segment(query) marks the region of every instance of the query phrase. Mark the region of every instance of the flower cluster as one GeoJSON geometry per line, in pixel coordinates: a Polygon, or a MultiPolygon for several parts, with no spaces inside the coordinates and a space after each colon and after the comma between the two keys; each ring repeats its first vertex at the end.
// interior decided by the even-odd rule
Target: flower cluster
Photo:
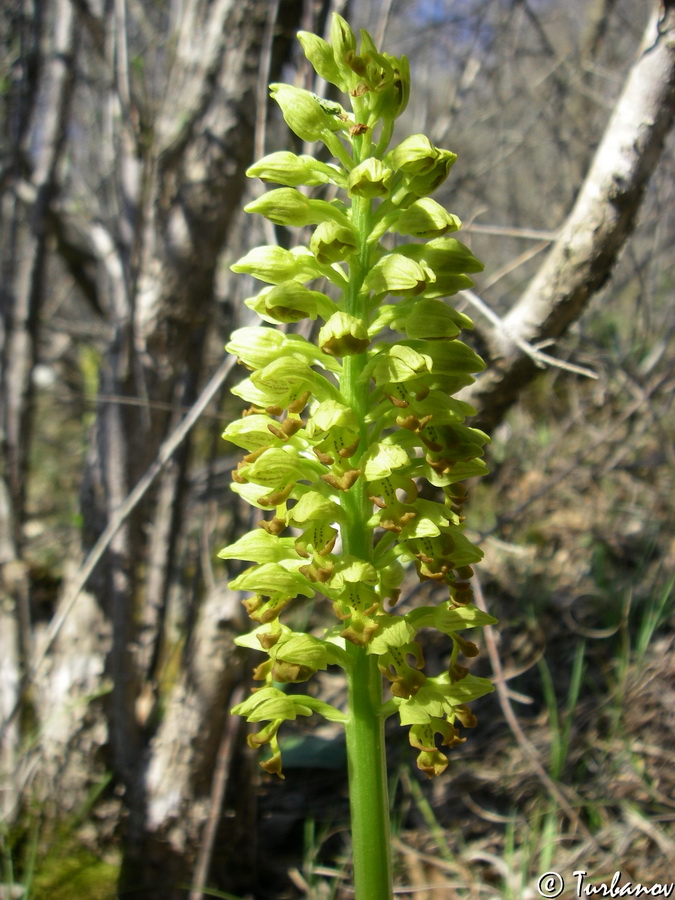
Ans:
{"type": "Polygon", "coordinates": [[[397,713],[419,752],[418,766],[430,776],[444,771],[448,760],[436,743],[449,748],[460,741],[456,724],[471,725],[476,721],[466,704],[492,689],[489,681],[469,674],[458,660],[478,652],[459,632],[495,621],[472,605],[471,567],[482,555],[463,532],[464,479],[485,473],[481,451],[487,435],[464,423],[473,408],[453,397],[485,364],[458,336],[473,323],[442,299],[472,285],[469,275],[483,266],[454,236],[462,223],[429,196],[447,177],[456,155],[433,145],[424,135],[412,135],[390,149],[394,122],[407,105],[410,81],[407,60],[380,53],[364,30],[359,43],[347,22],[335,14],[330,43],[308,32],[298,36],[317,73],[349,97],[351,110],[290,85],[276,84],[270,88],[290,129],[304,141],[322,141],[335,159],[334,164],[285,151],[270,154],[251,167],[247,174],[278,185],[245,208],[283,226],[314,227],[307,245],[288,250],[277,246],[257,247],[231,267],[267,285],[245,303],[269,324],[317,321],[315,344],[301,336],[266,327],[241,328],[226,346],[251,373],[233,391],[249,405],[243,417],[228,426],[223,436],[246,452],[233,475],[233,490],[262,512],[259,527],[220,552],[220,557],[252,562],[230,585],[251,595],[244,603],[257,628],[238,643],[268,652],[254,677],[265,684],[233,711],[266,725],[249,739],[252,747],[269,743],[273,754],[263,765],[269,771],[282,773],[276,732],[283,721],[316,712],[338,721],[344,714],[307,696],[283,692],[276,684],[302,682],[330,664],[351,665],[346,641],[374,657],[392,692],[381,714],[397,713]],[[319,594],[330,602],[338,622],[321,637],[291,631],[279,618],[288,605],[319,594]],[[412,565],[423,578],[447,586],[447,600],[400,615],[393,612],[406,570],[412,565]],[[447,672],[427,677],[417,632],[432,627],[449,636],[453,647],[447,672]],[[337,199],[317,199],[298,189],[302,186],[330,191],[337,199]]]}

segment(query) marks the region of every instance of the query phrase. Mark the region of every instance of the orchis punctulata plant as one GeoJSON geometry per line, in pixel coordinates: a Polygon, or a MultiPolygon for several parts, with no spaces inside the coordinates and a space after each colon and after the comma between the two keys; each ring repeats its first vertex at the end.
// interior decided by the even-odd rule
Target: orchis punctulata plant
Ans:
{"type": "Polygon", "coordinates": [[[488,680],[471,675],[459,660],[478,652],[459,632],[496,621],[472,605],[471,567],[482,555],[463,532],[464,479],[485,473],[481,450],[488,436],[464,423],[474,410],[454,396],[485,364],[458,336],[473,323],[442,299],[473,285],[468,273],[480,272],[482,264],[453,236],[462,223],[429,196],[445,179],[456,157],[417,133],[390,148],[395,120],[407,106],[410,83],[407,60],[379,52],[365,30],[359,43],[345,19],[334,15],[330,43],[308,32],[298,34],[304,51],[317,73],[345,94],[349,108],[284,83],[270,86],[288,127],[305,142],[321,141],[336,160],[332,164],[284,151],[265,156],[247,174],[278,185],[245,208],[283,226],[314,227],[307,247],[259,246],[231,267],[268,285],[245,302],[267,323],[294,323],[307,319],[320,323],[315,344],[301,336],[265,327],[246,327],[234,333],[227,347],[251,373],[233,392],[250,404],[242,418],[229,424],[223,436],[247,452],[233,474],[235,491],[263,513],[258,527],[219,553],[222,558],[253,562],[230,586],[252,595],[243,602],[257,628],[236,643],[268,653],[253,675],[263,684],[232,711],[263,727],[248,739],[252,747],[268,745],[272,754],[261,764],[269,773],[283,773],[277,733],[284,721],[317,713],[346,726],[357,894],[369,900],[388,896],[387,815],[383,720],[397,714],[418,754],[417,766],[429,776],[439,775],[449,763],[442,749],[460,743],[457,725],[474,726],[475,717],[466,704],[493,689],[488,680]],[[303,682],[330,665],[343,666],[349,683],[346,713],[311,696],[282,690],[278,684],[303,682]],[[321,635],[295,632],[280,619],[286,608],[319,594],[331,603],[337,622],[321,635]],[[398,615],[395,610],[405,573],[410,568],[447,589],[443,601],[398,615]],[[450,637],[449,667],[442,674],[427,675],[417,633],[429,627],[450,637]],[[339,197],[329,201],[298,190],[299,186],[331,188],[339,197]],[[389,683],[389,699],[382,698],[382,675],[389,683]]]}

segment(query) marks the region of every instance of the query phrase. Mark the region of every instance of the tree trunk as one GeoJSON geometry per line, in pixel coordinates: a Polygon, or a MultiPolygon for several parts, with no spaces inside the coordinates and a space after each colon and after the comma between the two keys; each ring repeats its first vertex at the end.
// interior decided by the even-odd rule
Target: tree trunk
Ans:
{"type": "Polygon", "coordinates": [[[26,473],[32,426],[33,372],[36,363],[39,315],[47,291],[46,270],[49,210],[57,190],[58,169],[65,138],[65,123],[72,95],[75,46],[74,16],[70,0],[58,0],[49,8],[31,10],[25,1],[6,14],[23,52],[14,70],[7,93],[9,136],[8,166],[3,173],[1,205],[3,227],[0,288],[0,522],[0,667],[0,708],[3,714],[0,732],[0,783],[2,811],[10,821],[16,813],[17,792],[13,776],[19,761],[20,728],[15,714],[20,698],[22,678],[30,667],[33,649],[30,603],[30,574],[23,557],[26,473]]]}
{"type": "MultiPolygon", "coordinates": [[[[103,172],[106,195],[77,204],[52,204],[53,224],[66,267],[95,308],[105,311],[112,336],[101,363],[99,397],[82,491],[83,553],[92,547],[153,460],[177,419],[175,411],[193,404],[203,378],[206,342],[213,324],[216,268],[241,203],[246,168],[252,161],[259,83],[273,81],[300,21],[300,2],[280,2],[277,20],[270,18],[274,7],[263,0],[206,0],[172,6],[165,36],[171,47],[165,74],[145,86],[157,105],[146,102],[129,64],[130,9],[123,0],[113,0],[98,18],[94,7],[78,7],[80,24],[98,58],[106,90],[97,96],[102,163],[113,161],[113,177],[103,172]]],[[[42,725],[39,758],[44,796],[68,795],[68,806],[76,806],[108,765],[124,795],[128,814],[122,883],[152,898],[184,897],[208,819],[220,815],[211,798],[212,773],[222,740],[229,698],[241,674],[232,646],[233,627],[223,609],[229,598],[216,588],[201,602],[183,670],[169,693],[160,695],[159,670],[167,651],[167,604],[176,594],[176,559],[184,534],[183,510],[190,449],[187,440],[150,490],[115,532],[106,554],[72,608],[70,587],[79,579],[79,569],[70,570],[63,586],[64,620],[37,683],[38,709],[42,725]]],[[[252,879],[255,868],[240,836],[235,855],[214,853],[213,866],[221,886],[252,879]]],[[[235,822],[240,835],[249,828],[252,809],[243,781],[238,794],[248,812],[235,822]]]]}

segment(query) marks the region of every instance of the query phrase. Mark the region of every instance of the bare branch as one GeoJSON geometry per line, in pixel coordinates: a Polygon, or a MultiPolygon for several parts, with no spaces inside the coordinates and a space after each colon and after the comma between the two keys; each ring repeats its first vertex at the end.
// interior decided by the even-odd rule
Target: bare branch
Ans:
{"type": "Polygon", "coordinates": [[[591,370],[556,358],[542,352],[542,347],[549,345],[552,341],[547,341],[537,346],[531,345],[509,330],[505,323],[489,306],[485,301],[472,291],[467,289],[462,292],[463,296],[491,322],[494,327],[503,333],[506,338],[513,341],[519,349],[531,359],[538,368],[543,369],[549,366],[555,367],[594,379],[598,377],[596,373],[591,370]]]}
{"type": "Polygon", "coordinates": [[[493,429],[537,370],[536,365],[517,343],[516,338],[536,347],[541,341],[561,336],[608,279],[621,249],[632,232],[646,187],[659,159],[675,113],[675,7],[668,3],[660,20],[656,10],[649,22],[638,58],[632,69],[576,202],[547,258],[521,299],[503,320],[503,328],[494,328],[488,339],[493,364],[464,394],[464,398],[478,409],[481,425],[493,429]]]}

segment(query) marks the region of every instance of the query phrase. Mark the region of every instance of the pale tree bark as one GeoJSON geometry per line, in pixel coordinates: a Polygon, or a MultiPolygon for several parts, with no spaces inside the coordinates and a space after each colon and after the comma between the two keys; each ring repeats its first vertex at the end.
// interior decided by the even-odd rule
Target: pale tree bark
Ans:
{"type": "Polygon", "coordinates": [[[548,255],[522,296],[498,326],[482,332],[487,345],[488,368],[462,396],[478,409],[478,423],[489,431],[497,425],[524,387],[539,371],[532,354],[525,353],[519,343],[533,345],[562,336],[610,277],[619,254],[634,228],[646,187],[658,163],[675,116],[675,3],[671,0],[659,4],[646,29],[640,51],[613,112],[577,199],[548,255]]]}
{"type": "Polygon", "coordinates": [[[135,809],[130,828],[143,827],[131,834],[121,884],[137,887],[141,882],[149,897],[180,899],[186,895],[176,886],[192,882],[205,836],[206,825],[214,816],[219,822],[216,842],[202,869],[212,872],[219,882],[225,875],[229,890],[240,892],[257,890],[255,827],[255,793],[245,787],[254,783],[249,756],[238,754],[234,766],[229,767],[227,776],[234,789],[224,790],[221,798],[213,795],[213,777],[224,742],[230,740],[229,755],[240,748],[243,729],[238,721],[225,728],[234,690],[243,681],[243,666],[233,639],[242,629],[240,599],[222,588],[210,591],[202,605],[178,685],[172,693],[163,718],[151,742],[142,774],[143,785],[135,790],[136,798],[145,797],[142,820],[135,809]],[[223,802],[229,811],[224,816],[223,802]]]}
{"type": "MultiPolygon", "coordinates": [[[[46,273],[49,211],[58,185],[58,169],[65,138],[65,125],[72,95],[75,45],[74,17],[70,0],[58,0],[48,8],[25,1],[11,5],[7,17],[23,50],[19,65],[14,66],[8,96],[6,169],[2,174],[1,212],[2,222],[0,301],[0,655],[0,706],[4,720],[11,715],[19,699],[21,676],[29,668],[33,649],[29,595],[29,573],[22,554],[27,462],[32,428],[33,370],[36,363],[39,315],[47,292],[46,273]]],[[[10,820],[19,797],[11,773],[16,769],[21,733],[16,721],[10,722],[0,736],[0,812],[10,820]]]]}
{"type": "MultiPolygon", "coordinates": [[[[76,6],[90,56],[98,53],[97,76],[105,85],[91,124],[99,130],[100,193],[91,195],[91,184],[73,172],[68,194],[51,208],[57,243],[69,272],[95,307],[104,312],[112,336],[101,364],[100,391],[82,494],[85,551],[92,546],[152,461],[179,414],[194,401],[202,381],[206,341],[213,321],[216,268],[239,208],[247,166],[252,160],[259,83],[273,81],[301,20],[302,4],[293,0],[272,4],[259,0],[198,0],[157,11],[160,31],[154,34],[141,9],[124,0],[111,0],[102,7],[76,6]],[[156,73],[144,96],[129,64],[131,35],[146,28],[145,39],[165,42],[164,72],[156,73]]],[[[162,697],[163,716],[159,719],[157,671],[166,639],[166,611],[175,572],[176,547],[184,537],[183,507],[190,448],[187,440],[162,472],[157,483],[115,531],[103,560],[65,619],[36,685],[37,705],[42,726],[40,752],[28,758],[21,780],[28,782],[39,769],[45,796],[67,796],[66,805],[73,808],[109,766],[125,796],[127,827],[122,883],[150,898],[184,897],[180,884],[189,882],[205,824],[220,814],[211,796],[212,766],[221,746],[228,699],[241,673],[232,652],[233,624],[223,609],[227,598],[215,587],[199,605],[182,675],[170,696],[162,697]]],[[[231,840],[229,852],[214,854],[212,871],[221,872],[217,882],[226,888],[249,856],[231,840]]],[[[64,603],[79,571],[76,565],[64,581],[64,603]]],[[[240,782],[240,801],[248,797],[240,782]]],[[[249,882],[256,867],[247,865],[249,882]]]]}

